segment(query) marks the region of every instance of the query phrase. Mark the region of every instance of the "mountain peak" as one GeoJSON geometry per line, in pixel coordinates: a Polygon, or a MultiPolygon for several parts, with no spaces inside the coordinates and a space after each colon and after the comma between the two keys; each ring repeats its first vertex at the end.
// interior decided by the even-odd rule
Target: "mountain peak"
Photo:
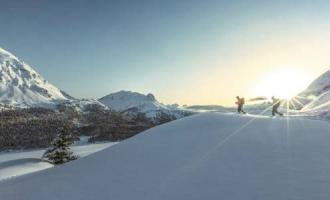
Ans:
{"type": "Polygon", "coordinates": [[[53,85],[46,80],[39,74],[29,65],[20,60],[13,54],[1,48],[0,49],[0,102],[11,105],[16,106],[22,107],[33,106],[48,106],[53,104],[58,101],[68,100],[70,97],[53,85]]]}
{"type": "Polygon", "coordinates": [[[99,99],[100,101],[101,102],[113,109],[118,111],[122,111],[127,110],[134,107],[140,107],[144,106],[153,107],[153,109],[156,109],[162,106],[156,99],[154,95],[150,93],[146,95],[136,92],[121,90],[123,91],[116,92],[108,95],[99,99]]]}
{"type": "MultiPolygon", "coordinates": [[[[127,90],[121,90],[121,91],[113,93],[107,96],[111,96],[112,98],[117,97],[122,98],[120,99],[129,98],[133,98],[147,100],[153,101],[157,101],[154,95],[150,93],[146,95],[140,93],[127,90]]],[[[105,98],[104,96],[103,98],[105,98]]]]}
{"type": "Polygon", "coordinates": [[[135,115],[139,113],[143,113],[148,118],[157,123],[163,121],[181,118],[182,117],[193,114],[193,112],[180,109],[178,107],[168,106],[158,102],[154,95],[150,93],[146,95],[140,93],[129,91],[122,91],[124,90],[108,95],[99,99],[100,102],[112,109],[121,112],[127,112],[133,115],[135,115]]]}

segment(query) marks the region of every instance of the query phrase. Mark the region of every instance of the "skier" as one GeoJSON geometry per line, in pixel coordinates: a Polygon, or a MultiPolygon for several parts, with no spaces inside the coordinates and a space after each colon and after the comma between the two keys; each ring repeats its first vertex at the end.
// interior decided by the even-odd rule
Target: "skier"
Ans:
{"type": "Polygon", "coordinates": [[[273,95],[272,100],[273,102],[272,107],[273,105],[272,110],[272,116],[275,116],[277,114],[281,116],[283,116],[283,113],[278,112],[278,109],[281,104],[281,100],[280,99],[276,99],[273,95]]]}
{"type": "Polygon", "coordinates": [[[236,97],[237,101],[236,103],[238,107],[237,108],[238,113],[240,114],[241,113],[245,114],[246,113],[243,109],[243,105],[245,104],[245,99],[243,98],[241,98],[238,96],[236,97]]]}

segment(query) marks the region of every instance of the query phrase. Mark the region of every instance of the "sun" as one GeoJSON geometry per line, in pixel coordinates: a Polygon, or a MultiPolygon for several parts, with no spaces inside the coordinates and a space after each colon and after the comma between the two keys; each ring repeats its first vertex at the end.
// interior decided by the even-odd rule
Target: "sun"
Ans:
{"type": "Polygon", "coordinates": [[[274,96],[278,98],[285,99],[289,100],[295,96],[306,88],[310,82],[310,78],[309,75],[300,70],[287,68],[283,68],[281,69],[275,70],[263,75],[263,76],[257,84],[253,92],[255,96],[264,96],[269,97],[274,96]]]}

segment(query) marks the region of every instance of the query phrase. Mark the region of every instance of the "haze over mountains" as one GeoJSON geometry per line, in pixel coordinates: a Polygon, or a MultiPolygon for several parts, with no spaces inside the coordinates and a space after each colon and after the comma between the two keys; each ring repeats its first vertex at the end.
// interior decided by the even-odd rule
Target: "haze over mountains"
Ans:
{"type": "MultiPolygon", "coordinates": [[[[216,105],[192,106],[165,105],[159,102],[153,94],[145,95],[129,91],[122,91],[105,96],[98,100],[78,99],[71,97],[55,86],[49,83],[30,67],[10,53],[1,49],[0,102],[6,105],[16,107],[45,107],[49,108],[68,107],[81,111],[87,110],[87,114],[78,116],[69,109],[65,109],[61,114],[49,109],[41,110],[44,116],[40,116],[40,112],[35,111],[41,120],[35,125],[42,128],[39,136],[47,136],[52,129],[46,129],[41,125],[61,126],[70,119],[79,129],[82,135],[86,132],[89,138],[100,141],[113,139],[117,141],[126,140],[105,150],[61,166],[7,180],[0,182],[0,199],[13,200],[57,200],[58,198],[74,200],[93,199],[107,199],[111,198],[124,200],[137,199],[172,199],[176,200],[223,199],[233,200],[242,199],[263,199],[276,200],[284,198],[307,200],[314,199],[327,200],[329,196],[330,177],[328,153],[330,149],[328,144],[330,124],[323,121],[303,119],[301,116],[315,117],[330,120],[330,70],[318,78],[295,98],[300,108],[297,115],[275,118],[263,116],[263,111],[271,106],[268,102],[245,106],[249,112],[259,114],[237,115],[232,113],[236,110],[216,105]],[[154,126],[203,111],[218,111],[199,114],[159,126],[154,126]],[[144,130],[148,130],[136,136],[131,137],[144,130]],[[152,125],[144,117],[152,120],[152,125]],[[74,118],[80,119],[77,124],[74,118]],[[139,114],[143,114],[142,121],[139,114]]],[[[36,118],[31,112],[30,117],[25,113],[15,114],[18,110],[13,110],[13,124],[4,122],[8,130],[22,127],[21,123],[36,118]],[[22,119],[17,119],[22,114],[22,119]]],[[[31,143],[35,144],[37,139],[35,128],[28,123],[33,128],[22,130],[22,133],[31,132],[25,139],[20,138],[23,134],[14,135],[19,146],[26,138],[33,139],[31,143]]],[[[2,137],[2,141],[10,146],[17,145],[9,140],[9,134],[2,137]]],[[[9,164],[4,162],[5,167],[9,164]]]]}
{"type": "Polygon", "coordinates": [[[165,105],[157,101],[153,94],[144,95],[135,92],[123,91],[108,95],[100,99],[100,101],[93,99],[75,99],[47,81],[30,66],[19,59],[11,53],[1,48],[0,49],[0,103],[7,106],[24,108],[25,107],[40,107],[53,108],[59,105],[64,104],[74,106],[79,110],[86,106],[86,105],[95,104],[105,108],[107,107],[116,111],[136,115],[139,113],[143,113],[149,118],[155,121],[165,118],[171,120],[183,117],[193,113],[192,112],[171,106],[165,105]]]}
{"type": "MultiPolygon", "coordinates": [[[[177,105],[166,105],[159,102],[153,94],[144,95],[136,92],[126,91],[122,91],[107,95],[98,100],[92,99],[77,99],[69,95],[46,80],[29,65],[19,59],[11,53],[5,50],[0,48],[0,104],[15,107],[40,107],[53,108],[61,104],[70,104],[80,108],[90,104],[97,104],[104,108],[108,108],[131,115],[136,115],[140,113],[144,113],[149,118],[156,121],[163,117],[170,119],[176,119],[201,111],[213,110],[225,112],[234,110],[232,109],[216,105],[204,105],[196,106],[196,105],[181,107],[177,105]]],[[[296,97],[297,101],[293,101],[296,108],[306,112],[321,115],[325,115],[330,109],[330,69],[318,78],[296,97]]],[[[258,110],[262,109],[266,106],[258,104],[250,107],[258,110]]]]}

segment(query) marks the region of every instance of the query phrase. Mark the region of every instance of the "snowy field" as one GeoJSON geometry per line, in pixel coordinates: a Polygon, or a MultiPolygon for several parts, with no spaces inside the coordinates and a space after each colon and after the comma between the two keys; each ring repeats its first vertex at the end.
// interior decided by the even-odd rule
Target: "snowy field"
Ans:
{"type": "MultiPolygon", "coordinates": [[[[10,178],[38,171],[53,167],[53,165],[49,163],[40,161],[40,159],[45,151],[45,149],[40,150],[28,151],[3,152],[0,153],[0,181],[4,181],[10,178]]],[[[77,155],[80,157],[84,157],[91,154],[102,150],[115,144],[110,142],[108,143],[91,144],[87,144],[84,139],[73,146],[72,149],[75,155],[77,155]]]]}
{"type": "Polygon", "coordinates": [[[213,113],[200,114],[178,120],[156,127],[104,150],[58,167],[52,168],[0,182],[0,199],[13,200],[88,200],[92,199],[105,200],[112,198],[118,200],[130,200],[134,199],[153,200],[199,200],[203,199],[248,200],[278,200],[282,199],[299,200],[330,200],[330,194],[330,124],[323,121],[283,117],[273,118],[262,116],[213,113]]]}

